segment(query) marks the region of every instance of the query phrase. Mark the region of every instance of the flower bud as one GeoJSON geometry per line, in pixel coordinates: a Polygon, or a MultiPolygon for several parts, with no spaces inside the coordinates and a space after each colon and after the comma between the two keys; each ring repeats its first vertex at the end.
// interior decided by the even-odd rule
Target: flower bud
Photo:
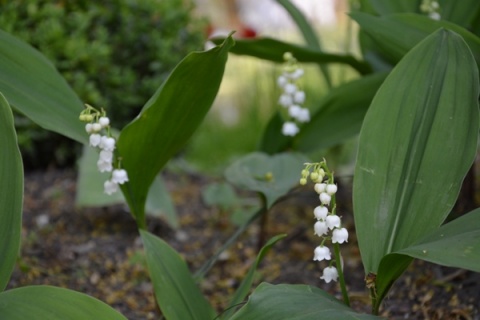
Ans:
{"type": "Polygon", "coordinates": [[[331,196],[328,194],[324,192],[320,193],[319,197],[320,201],[323,205],[329,205],[331,200],[331,196]]]}

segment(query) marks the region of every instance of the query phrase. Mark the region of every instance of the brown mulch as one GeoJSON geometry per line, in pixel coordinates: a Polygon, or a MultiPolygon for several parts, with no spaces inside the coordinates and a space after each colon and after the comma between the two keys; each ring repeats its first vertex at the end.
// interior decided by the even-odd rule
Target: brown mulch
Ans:
{"type": "MultiPolygon", "coordinates": [[[[101,208],[76,208],[74,203],[76,180],[75,172],[67,170],[26,173],[21,257],[13,274],[8,288],[38,284],[48,284],[76,290],[96,297],[123,313],[128,319],[161,319],[161,314],[156,305],[152,287],[146,268],[142,247],[133,219],[123,205],[101,208]]],[[[415,261],[395,285],[384,303],[383,316],[390,319],[465,319],[480,320],[480,274],[471,272],[415,261]]],[[[311,212],[316,200],[315,195],[307,190],[268,214],[267,238],[286,232],[287,237],[276,244],[264,260],[257,273],[254,286],[263,281],[274,283],[296,283],[317,286],[332,293],[340,298],[337,284],[324,284],[320,279],[322,264],[312,261],[313,249],[319,240],[313,234],[313,216],[311,212]]],[[[201,200],[201,189],[213,180],[199,175],[171,173],[164,176],[178,211],[181,227],[174,231],[160,218],[149,218],[149,230],[164,239],[183,255],[192,270],[197,270],[235,230],[228,213],[206,206],[201,200]]],[[[229,298],[256,257],[258,233],[260,229],[258,223],[251,226],[233,247],[226,251],[200,284],[202,290],[220,313],[227,306],[229,298]]],[[[351,231],[348,245],[343,246],[347,285],[350,290],[353,307],[362,312],[369,312],[369,298],[363,282],[364,275],[354,235],[351,231]]],[[[353,229],[348,181],[338,197],[339,211],[343,212],[349,230],[353,229]]]]}

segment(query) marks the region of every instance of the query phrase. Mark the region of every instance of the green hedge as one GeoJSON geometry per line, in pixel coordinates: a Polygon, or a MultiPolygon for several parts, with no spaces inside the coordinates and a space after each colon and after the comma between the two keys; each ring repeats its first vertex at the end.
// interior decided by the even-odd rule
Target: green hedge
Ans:
{"type": "MultiPolygon", "coordinates": [[[[74,0],[0,0],[0,28],[19,37],[35,47],[50,59],[85,103],[108,110],[114,126],[121,127],[132,119],[177,63],[189,52],[202,49],[205,41],[205,24],[203,20],[194,16],[192,1],[178,0],[116,0],[98,1],[74,0]]],[[[37,159],[39,143],[46,140],[50,135],[40,134],[38,129],[26,120],[19,120],[17,125],[22,146],[37,159]]]]}

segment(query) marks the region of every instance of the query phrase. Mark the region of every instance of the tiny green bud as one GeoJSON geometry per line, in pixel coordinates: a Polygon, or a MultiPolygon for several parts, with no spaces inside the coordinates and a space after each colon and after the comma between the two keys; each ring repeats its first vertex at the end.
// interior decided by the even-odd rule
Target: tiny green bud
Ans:
{"type": "Polygon", "coordinates": [[[301,178],[299,182],[301,186],[302,185],[306,185],[307,183],[307,179],[305,178],[301,178]]]}
{"type": "Polygon", "coordinates": [[[305,177],[309,175],[309,171],[305,169],[304,168],[301,172],[302,177],[305,177]]]}
{"type": "Polygon", "coordinates": [[[315,182],[316,182],[319,177],[319,174],[316,172],[312,172],[310,175],[311,180],[315,182]]]}
{"type": "Polygon", "coordinates": [[[289,61],[293,59],[293,56],[291,52],[286,52],[283,54],[283,58],[285,61],[289,61]]]}
{"type": "Polygon", "coordinates": [[[88,122],[90,122],[94,120],[94,119],[93,115],[89,114],[85,114],[85,120],[83,121],[88,122]]]}

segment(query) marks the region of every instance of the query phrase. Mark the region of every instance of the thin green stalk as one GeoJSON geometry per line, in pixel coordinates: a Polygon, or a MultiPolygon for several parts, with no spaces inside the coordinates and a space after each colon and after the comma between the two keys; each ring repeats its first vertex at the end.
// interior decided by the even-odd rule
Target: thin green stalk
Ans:
{"type": "Polygon", "coordinates": [[[339,276],[339,281],[341,289],[344,302],[347,306],[350,306],[350,303],[345,283],[344,276],[342,268],[341,257],[340,253],[339,244],[335,243],[333,244],[334,248],[334,252],[336,264],[337,271],[339,276]]]}

